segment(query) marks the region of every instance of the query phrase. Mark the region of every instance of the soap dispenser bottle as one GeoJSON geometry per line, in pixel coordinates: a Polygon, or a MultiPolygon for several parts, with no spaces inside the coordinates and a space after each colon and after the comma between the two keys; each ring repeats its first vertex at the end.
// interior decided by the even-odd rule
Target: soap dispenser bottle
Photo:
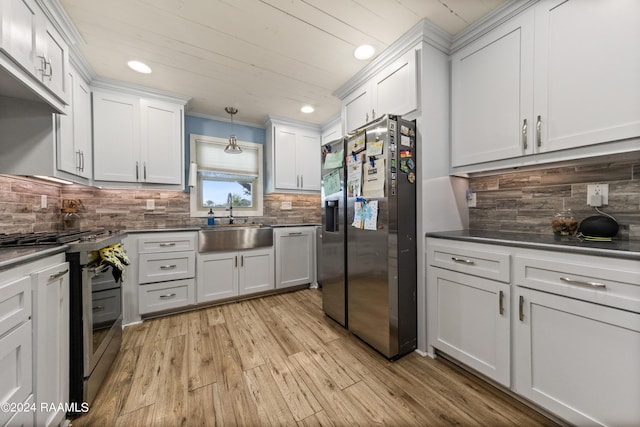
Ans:
{"type": "Polygon", "coordinates": [[[210,210],[208,213],[208,225],[211,226],[215,225],[215,222],[214,213],[211,207],[210,210]]]}

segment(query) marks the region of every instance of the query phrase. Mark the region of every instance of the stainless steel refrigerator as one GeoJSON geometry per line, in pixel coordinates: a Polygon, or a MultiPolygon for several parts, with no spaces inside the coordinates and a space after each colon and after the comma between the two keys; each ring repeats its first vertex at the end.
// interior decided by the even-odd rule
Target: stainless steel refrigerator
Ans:
{"type": "MultiPolygon", "coordinates": [[[[416,149],[415,122],[404,120],[397,116],[387,115],[349,134],[344,141],[345,164],[342,170],[342,194],[333,196],[338,202],[343,201],[344,209],[338,203],[339,221],[334,227],[341,232],[331,236],[337,238],[326,244],[327,234],[325,227],[331,228],[330,220],[325,221],[325,217],[330,218],[331,199],[323,194],[323,224],[320,278],[327,272],[335,275],[325,259],[340,238],[344,239],[346,257],[344,292],[340,293],[346,300],[344,315],[348,329],[386,357],[393,360],[415,349],[417,341],[416,268],[416,149]]],[[[333,312],[343,310],[342,306],[333,302],[331,285],[326,297],[323,283],[323,304],[325,313],[335,319],[333,312]]],[[[327,175],[323,169],[323,181],[327,175]]]]}
{"type": "Polygon", "coordinates": [[[347,327],[346,304],[346,260],[345,207],[346,195],[344,191],[344,140],[340,139],[322,146],[322,185],[321,189],[322,217],[322,225],[317,236],[318,240],[318,283],[322,287],[323,307],[325,314],[344,326],[347,327]]]}

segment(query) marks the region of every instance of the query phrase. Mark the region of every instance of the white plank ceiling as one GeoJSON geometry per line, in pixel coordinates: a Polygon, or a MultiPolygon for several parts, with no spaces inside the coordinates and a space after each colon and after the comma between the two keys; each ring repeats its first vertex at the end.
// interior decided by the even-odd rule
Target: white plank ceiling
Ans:
{"type": "Polygon", "coordinates": [[[190,111],[228,119],[223,107],[234,106],[240,110],[234,120],[263,126],[268,114],[317,124],[321,124],[340,112],[340,102],[331,94],[368,63],[354,59],[353,51],[359,44],[371,44],[380,53],[424,17],[453,36],[501,4],[506,0],[108,0],[59,0],[85,41],[79,48],[98,77],[147,87],[191,98],[190,111]],[[127,67],[126,62],[133,59],[144,62],[154,70],[150,75],[138,74],[127,67]],[[304,103],[316,108],[313,114],[303,114],[299,110],[304,103]]]}

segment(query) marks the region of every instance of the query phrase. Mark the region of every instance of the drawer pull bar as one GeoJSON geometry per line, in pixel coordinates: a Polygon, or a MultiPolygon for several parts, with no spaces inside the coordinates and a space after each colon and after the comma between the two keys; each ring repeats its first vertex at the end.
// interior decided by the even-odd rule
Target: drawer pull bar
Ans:
{"type": "Polygon", "coordinates": [[[524,319],[524,298],[521,294],[521,296],[519,296],[519,320],[522,322],[524,319]]]}
{"type": "Polygon", "coordinates": [[[288,235],[291,236],[297,235],[301,235],[304,233],[300,232],[289,232],[288,235]]]}
{"type": "Polygon", "coordinates": [[[171,247],[176,245],[175,241],[170,243],[160,243],[159,246],[162,247],[171,247]]]}
{"type": "Polygon", "coordinates": [[[104,310],[104,307],[102,306],[96,306],[91,309],[94,311],[100,311],[104,310]]]}
{"type": "Polygon", "coordinates": [[[161,295],[158,297],[161,299],[167,299],[172,298],[176,296],[176,293],[169,293],[171,294],[167,294],[161,295]]]}
{"type": "Polygon", "coordinates": [[[565,277],[561,277],[560,280],[565,282],[569,284],[579,285],[592,287],[597,288],[602,288],[602,289],[606,288],[606,285],[602,283],[577,280],[565,277]]]}
{"type": "Polygon", "coordinates": [[[49,280],[54,280],[59,278],[65,275],[69,270],[67,269],[64,270],[49,276],[49,280]]]}
{"type": "Polygon", "coordinates": [[[504,293],[503,291],[499,291],[499,313],[500,315],[504,315],[504,303],[503,301],[504,297],[504,293]]]}
{"type": "Polygon", "coordinates": [[[177,267],[177,265],[163,265],[161,266],[160,267],[161,270],[173,269],[177,267]]]}
{"type": "Polygon", "coordinates": [[[455,262],[471,265],[475,265],[475,262],[472,260],[459,258],[455,257],[451,257],[451,259],[455,262]]]}

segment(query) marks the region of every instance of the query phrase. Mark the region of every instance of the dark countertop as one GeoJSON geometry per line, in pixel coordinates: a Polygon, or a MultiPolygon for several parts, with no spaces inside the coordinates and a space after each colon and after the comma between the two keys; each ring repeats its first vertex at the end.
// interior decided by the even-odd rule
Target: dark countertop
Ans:
{"type": "Polygon", "coordinates": [[[311,223],[302,223],[300,224],[274,224],[270,226],[273,228],[292,227],[312,227],[321,226],[321,224],[311,223]]]}
{"type": "Polygon", "coordinates": [[[32,261],[62,252],[66,251],[68,247],[67,245],[63,245],[59,246],[37,246],[13,248],[4,248],[0,249],[0,271],[7,269],[32,261]]]}
{"type": "Polygon", "coordinates": [[[582,240],[574,237],[523,233],[479,230],[454,230],[452,231],[434,232],[426,233],[426,237],[439,238],[480,243],[494,244],[535,249],[542,249],[591,255],[640,260],[640,240],[614,240],[610,242],[594,242],[582,240]]]}
{"type": "MultiPolygon", "coordinates": [[[[143,229],[123,230],[123,232],[130,234],[142,233],[159,232],[175,232],[194,231],[198,231],[202,229],[206,229],[210,227],[223,226],[227,224],[217,224],[213,226],[204,225],[200,226],[169,227],[163,228],[151,228],[143,229]]],[[[298,227],[319,226],[322,224],[310,223],[303,223],[299,224],[263,224],[263,226],[268,227],[274,228],[289,227],[298,227]]],[[[242,223],[238,223],[238,225],[242,225],[242,223]]],[[[251,226],[251,223],[246,224],[251,226]]]]}

